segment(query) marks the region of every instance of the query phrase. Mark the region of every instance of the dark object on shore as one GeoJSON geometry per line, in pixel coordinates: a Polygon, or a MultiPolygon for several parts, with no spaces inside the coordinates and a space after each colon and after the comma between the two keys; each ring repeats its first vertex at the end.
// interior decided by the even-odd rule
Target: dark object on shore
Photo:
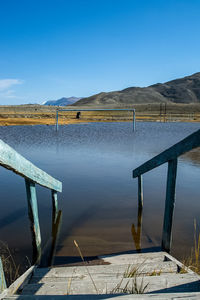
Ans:
{"type": "Polygon", "coordinates": [[[81,112],[77,112],[76,117],[76,119],[79,119],[81,115],[81,112]]]}

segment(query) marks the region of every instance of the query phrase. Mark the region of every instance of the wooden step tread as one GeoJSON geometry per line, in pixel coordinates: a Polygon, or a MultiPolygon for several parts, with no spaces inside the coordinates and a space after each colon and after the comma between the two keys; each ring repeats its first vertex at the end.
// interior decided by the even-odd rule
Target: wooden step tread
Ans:
{"type": "MultiPolygon", "coordinates": [[[[169,261],[158,263],[148,263],[133,265],[128,264],[116,265],[106,265],[88,266],[89,273],[93,275],[98,274],[103,276],[106,275],[123,275],[125,272],[133,270],[137,271],[138,274],[145,274],[154,272],[159,273],[157,272],[164,273],[176,273],[178,269],[176,263],[169,261]]],[[[46,268],[40,268],[36,269],[34,273],[33,278],[59,277],[71,278],[73,273],[73,277],[88,276],[88,272],[86,266],[76,266],[74,267],[70,267],[50,268],[52,269],[46,268]]]]}
{"type": "Polygon", "coordinates": [[[62,296],[50,295],[46,296],[34,295],[27,295],[11,296],[3,298],[5,300],[62,300],[94,300],[101,300],[105,299],[120,300],[128,300],[133,299],[146,300],[150,299],[151,300],[187,300],[195,300],[200,299],[200,293],[198,292],[193,292],[191,293],[157,293],[137,295],[133,294],[121,295],[123,294],[112,295],[114,294],[106,295],[94,295],[67,295],[60,297],[62,296]]]}
{"type": "MultiPolygon", "coordinates": [[[[191,300],[195,300],[200,299],[200,293],[193,292],[191,293],[174,293],[170,294],[166,293],[162,293],[137,295],[132,294],[126,295],[120,295],[122,294],[114,295],[113,294],[107,295],[103,295],[103,299],[101,295],[68,295],[62,296],[62,300],[93,300],[107,299],[118,300],[128,300],[132,299],[147,300],[147,299],[154,300],[160,300],[158,299],[165,300],[187,300],[185,299],[191,300]]],[[[12,296],[3,298],[3,299],[8,300],[59,300],[61,299],[59,295],[58,296],[54,295],[45,296],[35,295],[27,295],[21,296],[12,296]]]]}
{"type": "Polygon", "coordinates": [[[124,254],[113,255],[99,256],[99,258],[103,260],[105,262],[112,264],[130,264],[128,263],[134,264],[141,263],[146,262],[144,263],[157,262],[163,262],[166,258],[166,252],[149,252],[151,253],[124,254]]]}
{"type": "MultiPolygon", "coordinates": [[[[66,278],[66,282],[57,282],[34,284],[29,284],[24,287],[22,294],[25,295],[65,295],[70,294],[74,295],[79,294],[97,294],[97,291],[100,294],[121,293],[126,286],[128,292],[133,291],[135,292],[134,284],[135,280],[134,278],[110,278],[109,280],[105,278],[96,280],[94,278],[95,286],[89,279],[85,280],[77,279],[73,278],[71,280],[66,278]],[[96,286],[97,290],[96,291],[95,287],[96,286]]],[[[199,277],[195,275],[187,273],[188,274],[174,274],[163,276],[142,276],[136,277],[136,287],[142,292],[148,293],[151,292],[160,292],[164,293],[168,292],[200,292],[200,284],[199,277]]]]}

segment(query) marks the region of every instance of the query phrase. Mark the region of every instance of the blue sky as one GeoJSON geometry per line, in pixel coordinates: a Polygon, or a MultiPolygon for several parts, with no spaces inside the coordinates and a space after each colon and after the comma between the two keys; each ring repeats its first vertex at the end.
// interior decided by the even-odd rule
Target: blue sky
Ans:
{"type": "Polygon", "coordinates": [[[72,96],[87,96],[104,91],[119,90],[131,86],[145,86],[159,82],[163,82],[200,71],[200,0],[194,0],[74,0],[0,0],[0,104],[42,103],[43,101],[72,96]]]}

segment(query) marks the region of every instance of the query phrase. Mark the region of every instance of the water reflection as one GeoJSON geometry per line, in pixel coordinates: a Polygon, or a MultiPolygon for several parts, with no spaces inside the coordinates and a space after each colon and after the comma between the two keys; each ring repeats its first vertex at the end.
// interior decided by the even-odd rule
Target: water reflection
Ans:
{"type": "Polygon", "coordinates": [[[137,231],[135,226],[133,223],[131,229],[133,240],[135,245],[135,249],[136,249],[138,253],[141,252],[141,242],[142,226],[142,217],[143,207],[140,205],[138,205],[137,223],[137,231]]]}
{"type": "MultiPolygon", "coordinates": [[[[58,249],[62,248],[62,256],[70,256],[73,252],[71,244],[75,236],[80,239],[86,252],[88,255],[126,251],[134,248],[133,241],[138,252],[142,248],[152,246],[152,240],[154,246],[160,245],[162,227],[166,170],[164,165],[145,175],[144,195],[147,200],[142,211],[137,208],[137,180],[132,180],[132,170],[147,160],[179,141],[199,128],[199,124],[179,123],[151,123],[139,122],[134,135],[132,129],[132,123],[106,123],[60,126],[57,134],[53,126],[36,126],[0,127],[0,137],[29,160],[63,183],[63,193],[59,195],[59,202],[63,215],[63,221],[58,249]],[[138,220],[132,226],[134,206],[137,212],[138,220]]],[[[188,247],[193,241],[193,218],[198,218],[199,206],[199,173],[200,167],[199,148],[189,156],[182,156],[178,171],[176,213],[174,236],[176,236],[178,250],[188,247]]],[[[24,251],[30,252],[31,247],[30,236],[27,219],[23,215],[23,211],[26,204],[24,189],[24,183],[11,174],[7,175],[6,170],[0,170],[0,186],[2,201],[0,201],[0,218],[2,226],[0,230],[0,239],[8,242],[10,246],[18,248],[20,253],[24,251]]],[[[52,212],[49,197],[49,192],[38,188],[38,205],[42,236],[45,243],[53,232],[51,222],[52,212]]]]}
{"type": "Polygon", "coordinates": [[[52,226],[52,228],[51,237],[47,243],[43,251],[41,259],[39,266],[42,267],[48,267],[52,266],[55,254],[57,244],[59,237],[62,221],[62,212],[60,209],[56,215],[55,214],[53,211],[52,226]]]}

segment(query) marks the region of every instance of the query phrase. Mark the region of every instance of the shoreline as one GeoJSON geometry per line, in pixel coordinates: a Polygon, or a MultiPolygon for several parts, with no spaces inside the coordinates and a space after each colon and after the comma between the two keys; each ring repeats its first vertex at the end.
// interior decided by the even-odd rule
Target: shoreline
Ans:
{"type": "MultiPolygon", "coordinates": [[[[0,118],[0,126],[9,126],[38,125],[56,125],[56,123],[55,118],[40,118],[28,117],[30,118],[25,117],[23,118],[13,117],[11,118],[0,118]]],[[[59,118],[59,125],[68,125],[75,124],[99,122],[132,122],[133,120],[129,118],[116,117],[104,118],[96,118],[98,117],[89,118],[85,117],[87,118],[74,119],[76,118],[59,118]]],[[[178,116],[173,118],[165,118],[165,119],[152,116],[136,116],[136,122],[178,122],[199,123],[200,119],[194,119],[181,116],[179,118],[178,116]]]]}

